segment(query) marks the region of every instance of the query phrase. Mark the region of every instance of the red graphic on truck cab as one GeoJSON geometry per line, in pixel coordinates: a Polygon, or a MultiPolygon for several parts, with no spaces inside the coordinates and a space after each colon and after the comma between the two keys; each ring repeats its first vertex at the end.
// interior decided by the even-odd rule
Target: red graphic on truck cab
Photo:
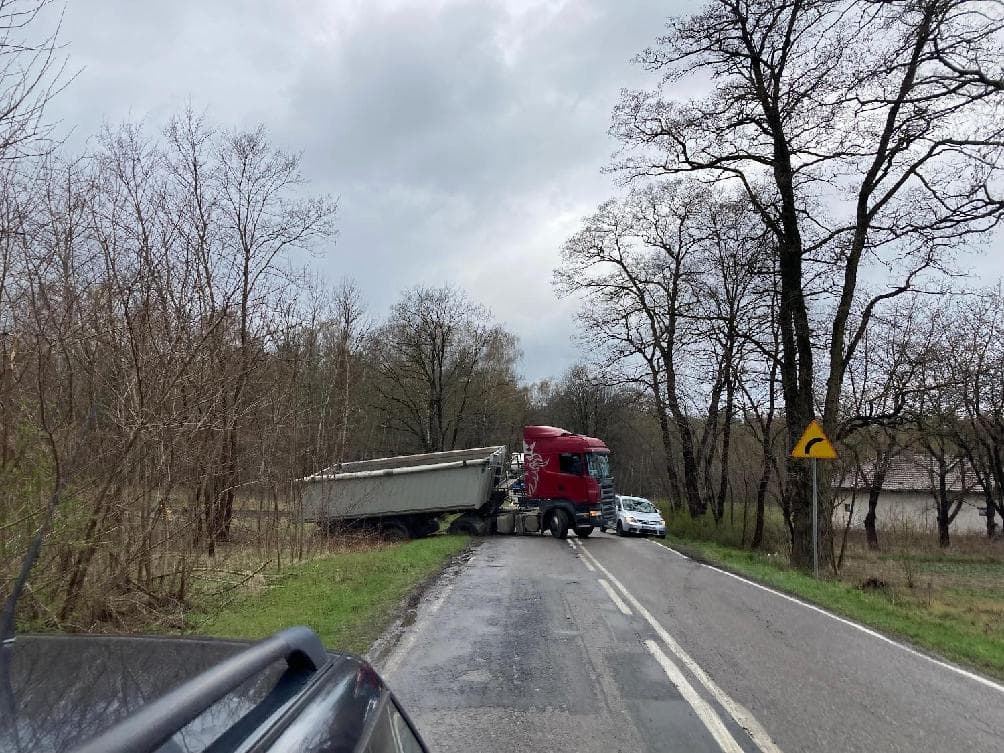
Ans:
{"type": "Polygon", "coordinates": [[[535,443],[528,443],[524,442],[524,468],[526,491],[527,495],[533,497],[539,484],[539,473],[546,465],[547,460],[535,452],[535,443]]]}

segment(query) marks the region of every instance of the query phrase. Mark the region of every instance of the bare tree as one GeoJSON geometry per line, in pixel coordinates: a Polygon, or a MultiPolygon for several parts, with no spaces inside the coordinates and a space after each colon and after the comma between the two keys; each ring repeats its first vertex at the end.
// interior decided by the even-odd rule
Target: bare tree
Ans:
{"type": "Polygon", "coordinates": [[[956,438],[983,493],[985,501],[987,536],[992,538],[998,533],[997,517],[1004,519],[1004,346],[999,338],[1004,323],[1004,298],[999,283],[996,288],[982,291],[969,297],[967,305],[957,312],[952,329],[957,339],[951,362],[954,383],[960,385],[966,419],[956,438]]]}
{"type": "Polygon", "coordinates": [[[945,320],[926,311],[932,300],[931,294],[911,294],[900,299],[887,310],[873,315],[871,328],[864,333],[848,369],[837,437],[850,450],[856,475],[865,484],[868,493],[867,510],[864,520],[868,547],[878,549],[877,507],[888,474],[893,464],[912,444],[911,430],[915,419],[912,409],[924,391],[940,391],[952,386],[924,379],[935,353],[933,347],[945,320]]]}
{"type": "Polygon", "coordinates": [[[240,435],[247,419],[246,402],[255,398],[249,392],[255,367],[263,354],[259,342],[268,324],[269,309],[263,305],[289,284],[284,265],[286,254],[332,236],[335,204],[326,197],[295,199],[294,189],[303,183],[299,156],[288,154],[270,145],[262,126],[253,131],[236,131],[223,134],[217,145],[217,168],[214,173],[220,244],[218,248],[228,280],[236,281],[235,340],[233,358],[227,365],[231,380],[222,413],[226,438],[215,461],[219,467],[219,478],[214,494],[207,501],[208,535],[213,539],[227,537],[233,510],[234,493],[241,481],[240,435]]]}
{"type": "Polygon", "coordinates": [[[490,373],[500,374],[503,380],[515,381],[513,368],[518,351],[514,337],[492,321],[489,310],[473,302],[460,290],[446,286],[438,288],[418,287],[405,291],[385,324],[374,331],[371,341],[375,362],[374,387],[379,408],[391,428],[412,438],[420,451],[431,452],[454,449],[477,405],[491,394],[497,383],[490,373]]]}
{"type": "MultiPolygon", "coordinates": [[[[271,499],[274,525],[259,528],[258,553],[278,566],[286,552],[302,551],[301,528],[278,526],[279,491],[317,462],[303,458],[318,405],[304,388],[309,336],[319,327],[301,307],[310,282],[295,274],[285,258],[290,248],[309,246],[328,236],[331,203],[296,198],[295,158],[277,157],[260,132],[244,139],[215,132],[189,113],[173,122],[163,140],[132,124],[104,130],[92,152],[77,160],[48,159],[11,177],[10,189],[0,194],[2,266],[0,316],[5,332],[0,384],[7,409],[0,413],[4,451],[0,452],[0,524],[4,529],[2,584],[23,583],[22,612],[56,625],[116,624],[147,609],[156,615],[187,598],[192,578],[203,557],[214,555],[237,492],[271,499]],[[27,548],[33,554],[20,569],[10,561],[27,548]],[[78,452],[82,427],[86,427],[86,453],[78,452]]],[[[338,383],[338,365],[333,364],[325,384],[338,383]]]]}
{"type": "Polygon", "coordinates": [[[62,46],[59,38],[62,22],[62,12],[55,0],[0,0],[0,160],[12,162],[48,153],[58,141],[54,125],[46,121],[45,110],[50,101],[71,82],[74,76],[68,71],[68,61],[62,54],[62,46]]]}
{"type": "Polygon", "coordinates": [[[597,334],[606,345],[600,352],[622,380],[643,386],[649,391],[662,436],[668,484],[674,501],[682,499],[694,517],[712,509],[716,522],[722,519],[730,495],[732,446],[744,360],[754,349],[748,328],[763,271],[759,262],[758,220],[740,200],[718,195],[695,182],[680,180],[658,183],[634,191],[623,200],[605,202],[564,247],[562,264],[554,276],[561,292],[584,294],[585,304],[580,315],[584,331],[583,340],[595,345],[597,334]]]}
{"type": "Polygon", "coordinates": [[[698,220],[709,208],[710,194],[682,182],[668,182],[634,192],[623,202],[607,201],[564,246],[561,266],[554,275],[562,292],[587,294],[586,325],[616,342],[615,359],[625,361],[628,369],[642,368],[636,379],[649,382],[658,409],[665,409],[669,416],[661,418],[667,465],[674,464],[678,446],[682,462],[682,473],[670,470],[670,477],[680,478],[682,495],[692,516],[702,515],[707,509],[707,498],[702,492],[698,439],[684,400],[678,363],[695,333],[688,329],[697,311],[703,234],[698,220]]]}
{"type": "MultiPolygon", "coordinates": [[[[992,192],[1000,171],[1004,132],[999,110],[1004,94],[988,83],[943,64],[980,59],[994,44],[976,0],[933,0],[876,4],[855,0],[836,3],[714,0],[693,16],[671,20],[657,47],[641,55],[647,67],[665,72],[664,87],[698,74],[712,76],[716,85],[709,97],[682,102],[664,98],[660,91],[627,93],[614,115],[614,129],[626,148],[615,168],[630,178],[688,172],[743,188],[774,240],[781,282],[780,317],[783,351],[781,378],[791,445],[816,411],[815,348],[824,347],[815,330],[825,327],[825,387],[821,395],[823,424],[836,429],[841,388],[849,364],[874,312],[882,303],[913,288],[927,271],[938,268],[944,248],[996,226],[1003,204],[992,192]],[[897,270],[899,280],[863,299],[859,276],[874,261],[897,270]]],[[[803,568],[812,563],[810,481],[805,464],[788,463],[786,477],[793,505],[792,561],[803,568]]],[[[830,520],[821,514],[823,554],[829,551],[830,520]]]]}

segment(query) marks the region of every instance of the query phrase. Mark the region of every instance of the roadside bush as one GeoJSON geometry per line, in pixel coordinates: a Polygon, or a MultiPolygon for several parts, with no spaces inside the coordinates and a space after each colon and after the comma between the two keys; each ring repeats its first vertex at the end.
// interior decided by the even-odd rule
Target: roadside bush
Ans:
{"type": "MultiPolygon", "coordinates": [[[[723,518],[716,522],[710,511],[704,515],[694,518],[684,509],[673,509],[666,500],[656,500],[656,504],[666,521],[668,534],[681,539],[697,541],[708,541],[738,548],[748,548],[753,534],[754,522],[750,514],[744,527],[741,511],[741,507],[737,505],[735,510],[728,510],[723,518]]],[[[789,539],[780,510],[775,507],[768,507],[765,514],[763,552],[788,556],[790,547],[789,539]]]]}

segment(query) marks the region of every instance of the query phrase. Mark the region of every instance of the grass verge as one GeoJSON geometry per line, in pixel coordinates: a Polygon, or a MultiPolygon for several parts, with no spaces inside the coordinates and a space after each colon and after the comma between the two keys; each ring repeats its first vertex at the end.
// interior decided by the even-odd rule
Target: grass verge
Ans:
{"type": "Polygon", "coordinates": [[[397,544],[387,544],[333,554],[288,569],[239,603],[214,614],[191,615],[192,632],[209,636],[258,639],[290,625],[305,624],[315,630],[327,647],[363,653],[387,626],[396,607],[409,591],[440,569],[450,557],[460,552],[470,542],[466,536],[436,536],[397,544]]]}
{"type": "MultiPolygon", "coordinates": [[[[944,609],[944,604],[928,595],[909,593],[899,588],[867,590],[836,580],[816,580],[789,567],[779,556],[769,556],[716,543],[689,540],[671,536],[666,543],[695,558],[737,573],[890,635],[903,638],[920,648],[940,654],[954,661],[972,666],[998,678],[1004,678],[1004,625],[997,620],[987,621],[967,609],[944,609]]],[[[994,606],[996,610],[1002,606],[999,600],[994,606]]]]}

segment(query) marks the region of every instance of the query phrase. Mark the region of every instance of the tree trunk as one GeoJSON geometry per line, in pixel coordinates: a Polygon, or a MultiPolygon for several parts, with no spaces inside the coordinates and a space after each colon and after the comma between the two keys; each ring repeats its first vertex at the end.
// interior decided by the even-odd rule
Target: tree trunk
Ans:
{"type": "MultiPolygon", "coordinates": [[[[789,442],[788,446],[793,447],[813,417],[813,387],[811,337],[806,306],[802,289],[801,246],[799,241],[794,248],[781,250],[780,263],[782,286],[780,317],[782,336],[781,377],[789,442]]],[[[813,564],[812,478],[809,463],[788,458],[785,468],[785,492],[791,511],[791,564],[802,569],[811,569],[813,564]]],[[[820,552],[823,556],[830,551],[829,526],[824,524],[829,517],[820,515],[819,538],[820,552]]],[[[825,508],[825,504],[820,504],[820,512],[825,508]]]]}
{"type": "Polygon", "coordinates": [[[947,516],[943,514],[940,509],[939,512],[937,521],[938,523],[938,535],[939,547],[946,548],[950,546],[950,539],[949,526],[947,516]]]}
{"type": "Polygon", "coordinates": [[[725,421],[723,429],[721,456],[721,469],[718,492],[716,502],[716,519],[720,520],[724,514],[725,501],[728,489],[731,445],[731,427],[734,408],[735,387],[731,372],[731,362],[730,362],[726,392],[725,421]]]}
{"type": "Polygon", "coordinates": [[[649,384],[654,399],[664,453],[665,468],[669,486],[670,502],[673,509],[678,509],[682,506],[683,496],[675,462],[675,448],[665,402],[662,396],[656,366],[649,360],[648,365],[651,378],[649,384]]]}
{"type": "MultiPolygon", "coordinates": [[[[791,507],[792,554],[791,559],[793,565],[809,571],[813,565],[812,478],[810,464],[803,461],[789,461],[787,465],[786,491],[791,507]]],[[[830,551],[830,527],[828,523],[829,517],[823,513],[826,503],[824,499],[819,505],[818,535],[820,567],[827,567],[826,553],[830,551]]]]}
{"type": "Polygon", "coordinates": [[[869,488],[868,507],[864,522],[867,544],[869,549],[876,550],[880,549],[877,535],[876,522],[877,517],[876,512],[880,491],[881,490],[874,487],[869,488]]]}
{"type": "Polygon", "coordinates": [[[950,522],[949,511],[949,503],[947,488],[947,471],[942,463],[942,467],[939,471],[938,485],[938,503],[937,518],[939,546],[946,549],[950,544],[950,539],[949,526],[950,522]]]}
{"type": "Polygon", "coordinates": [[[765,503],[771,475],[771,463],[768,431],[765,435],[760,478],[758,482],[755,515],[754,531],[750,549],[759,550],[763,544],[765,509],[765,503]]]}
{"type": "Polygon", "coordinates": [[[872,482],[869,487],[868,509],[864,522],[866,533],[866,538],[869,549],[878,550],[879,546],[876,527],[877,516],[876,512],[879,499],[888,470],[888,459],[879,456],[872,477],[872,482]]]}

